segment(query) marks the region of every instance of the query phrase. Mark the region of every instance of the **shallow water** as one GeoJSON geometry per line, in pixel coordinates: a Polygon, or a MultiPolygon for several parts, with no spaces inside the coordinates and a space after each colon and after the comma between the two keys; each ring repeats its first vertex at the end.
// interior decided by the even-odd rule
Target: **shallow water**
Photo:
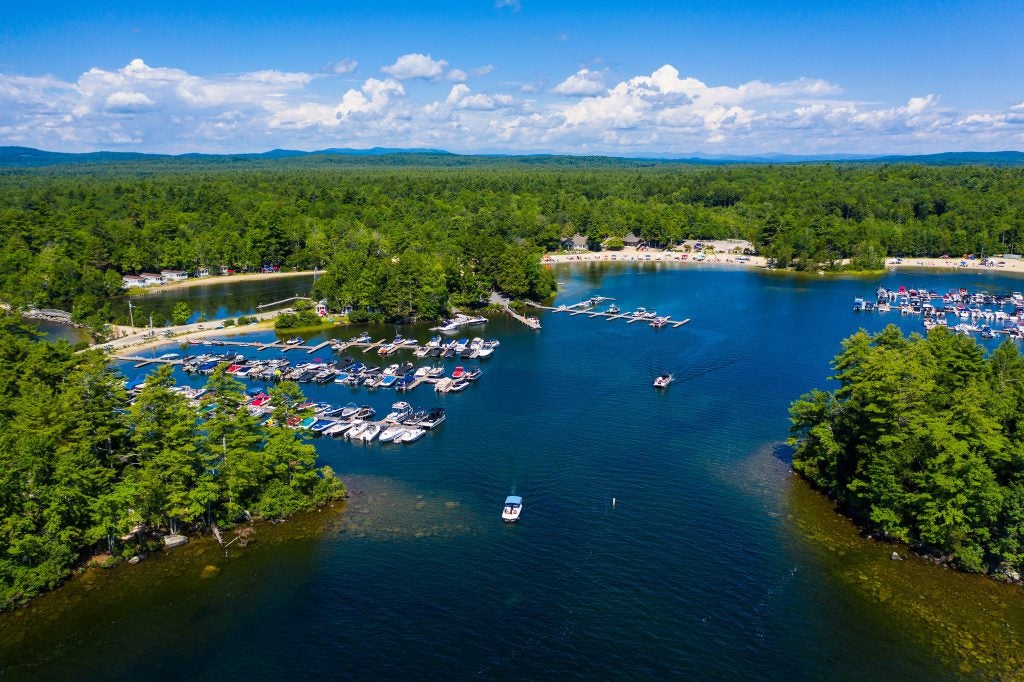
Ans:
{"type": "MultiPolygon", "coordinates": [[[[1020,289],[1020,280],[978,275],[892,274],[875,279],[777,278],[756,272],[632,264],[557,267],[563,304],[601,293],[626,310],[641,306],[693,322],[677,330],[547,312],[540,333],[497,318],[480,333],[503,341],[478,384],[461,394],[438,396],[423,386],[406,397],[417,406],[445,405],[450,415],[445,426],[412,446],[361,446],[319,439],[322,459],[349,480],[355,493],[335,521],[276,525],[225,563],[210,542],[196,542],[181,552],[77,580],[15,614],[0,615],[0,667],[9,677],[123,677],[145,674],[207,678],[337,676],[380,679],[432,674],[463,678],[663,678],[667,676],[867,679],[1020,676],[1024,643],[1022,590],[940,569],[921,561],[890,562],[892,547],[865,540],[820,497],[790,475],[784,446],[789,402],[813,386],[823,386],[840,340],[861,326],[875,331],[891,321],[917,331],[919,318],[851,313],[852,297],[872,294],[877,284],[1020,289]],[[504,525],[499,517],[502,498],[513,491],[526,498],[520,523],[504,525]],[[674,371],[679,380],[661,394],[649,382],[661,371],[674,371]],[[199,578],[207,564],[222,568],[212,578],[199,578]]],[[[372,404],[382,412],[397,396],[332,386],[307,388],[311,399],[372,404]]],[[[392,326],[372,329],[375,339],[395,331],[392,326]]],[[[423,327],[400,331],[426,339],[423,327]]]]}

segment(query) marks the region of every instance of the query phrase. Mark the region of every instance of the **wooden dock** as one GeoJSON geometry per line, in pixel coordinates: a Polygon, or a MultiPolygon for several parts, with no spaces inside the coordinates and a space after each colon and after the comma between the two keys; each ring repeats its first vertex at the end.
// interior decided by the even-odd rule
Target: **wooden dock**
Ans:
{"type": "MultiPolygon", "coordinates": [[[[587,309],[592,305],[589,300],[570,305],[546,306],[531,302],[526,303],[532,307],[555,313],[567,313],[571,317],[586,315],[589,319],[598,318],[603,318],[607,321],[620,320],[626,320],[627,325],[639,322],[651,323],[654,318],[634,316],[632,313],[626,312],[613,313],[591,310],[587,309]]],[[[680,321],[671,320],[669,316],[657,316],[665,320],[665,327],[678,328],[690,322],[690,317],[680,321]]],[[[591,299],[599,302],[613,299],[598,297],[591,299]]]]}
{"type": "Polygon", "coordinates": [[[150,358],[141,356],[127,355],[115,355],[113,359],[130,362],[136,362],[135,368],[141,368],[151,364],[160,364],[179,365],[183,364],[183,359],[172,359],[150,358]]]}

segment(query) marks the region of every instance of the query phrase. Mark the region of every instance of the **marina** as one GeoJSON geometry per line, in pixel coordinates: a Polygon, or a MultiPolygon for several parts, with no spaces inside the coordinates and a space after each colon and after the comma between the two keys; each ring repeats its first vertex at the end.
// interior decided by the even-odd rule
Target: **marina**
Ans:
{"type": "Polygon", "coordinates": [[[1003,336],[1016,340],[1024,339],[1024,294],[1018,291],[1011,291],[998,294],[982,290],[971,293],[966,287],[953,288],[942,294],[934,288],[915,288],[901,285],[891,289],[881,286],[877,288],[874,301],[863,297],[854,297],[853,310],[858,313],[879,313],[898,312],[903,316],[921,316],[923,325],[926,330],[941,326],[964,335],[980,334],[982,338],[991,339],[1003,336]]]}
{"type": "MultiPolygon", "coordinates": [[[[350,499],[337,512],[338,528],[325,531],[329,510],[311,515],[309,535],[299,534],[300,519],[267,526],[257,543],[223,563],[217,545],[202,538],[136,566],[94,571],[41,598],[0,626],[0,648],[14,677],[32,677],[40,664],[57,677],[110,677],[112,649],[137,652],[117,663],[118,676],[142,675],[155,666],[183,677],[197,670],[156,638],[138,638],[137,632],[186,632],[204,644],[201,655],[210,675],[287,676],[294,670],[295,650],[309,651],[318,670],[347,657],[406,678],[430,667],[458,677],[499,677],[512,666],[522,677],[606,676],[610,666],[656,680],[680,675],[743,678],[756,669],[773,678],[826,677],[853,652],[871,651],[871,665],[890,679],[963,677],[967,665],[980,676],[1011,678],[1024,638],[1020,592],[977,576],[951,573],[914,557],[891,562],[891,547],[867,539],[790,473],[784,443],[790,401],[823,381],[843,339],[862,327],[873,334],[892,322],[906,331],[921,330],[921,315],[851,313],[850,301],[881,286],[896,291],[906,272],[871,280],[848,278],[779,278],[753,272],[670,270],[636,278],[630,265],[599,266],[600,288],[623,310],[684,311],[696,321],[684,334],[638,333],[638,324],[587,324],[558,312],[542,311],[543,335],[506,316],[492,316],[484,335],[470,330],[447,337],[422,325],[364,327],[377,348],[283,352],[272,331],[250,330],[232,340],[246,345],[163,347],[133,356],[210,353],[289,362],[289,371],[317,359],[340,364],[346,354],[365,365],[443,366],[448,380],[457,366],[485,374],[456,397],[422,385],[410,392],[333,383],[301,383],[309,403],[333,406],[304,431],[322,459],[349,485],[350,499]],[[405,447],[388,417],[400,401],[423,413],[442,406],[446,421],[405,447]],[[473,335],[501,340],[490,361],[415,354],[473,335]],[[496,491],[529,497],[531,513],[510,524],[497,518],[504,499],[496,491]],[[354,408],[381,428],[371,442],[344,437],[354,408]],[[419,343],[379,356],[397,331],[419,343]],[[229,655],[243,639],[261,650],[258,660],[229,655]],[[668,390],[655,391],[651,383],[663,371],[676,377],[668,390]],[[378,635],[401,639],[402,650],[379,646],[378,635]],[[440,592],[466,608],[452,611],[437,602],[440,592]],[[251,625],[259,617],[281,624],[271,632],[251,625]],[[201,577],[210,563],[222,570],[214,577],[201,577]],[[678,648],[653,644],[652,637],[677,642],[678,648]],[[492,633],[500,627],[510,632],[498,642],[492,633]],[[337,627],[355,617],[361,627],[337,627]]],[[[915,277],[925,289],[1020,290],[1021,280],[953,274],[915,277]]],[[[585,299],[597,284],[594,275],[557,265],[564,286],[553,307],[585,299]]],[[[201,391],[207,377],[173,365],[178,387],[201,391]]],[[[258,407],[272,382],[245,378],[251,401],[258,407]]],[[[319,332],[301,344],[313,348],[338,332],[319,332]]],[[[990,352],[1003,339],[974,337],[990,352]]],[[[124,375],[143,374],[122,360],[124,375]]]]}

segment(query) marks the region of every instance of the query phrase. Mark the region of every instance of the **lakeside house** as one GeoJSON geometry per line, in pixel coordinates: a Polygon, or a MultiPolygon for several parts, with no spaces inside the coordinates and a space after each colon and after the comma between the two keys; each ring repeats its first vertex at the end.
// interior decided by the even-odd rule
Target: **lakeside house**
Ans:
{"type": "Polygon", "coordinates": [[[325,300],[321,300],[316,303],[315,310],[317,314],[321,317],[326,317],[328,314],[328,308],[327,304],[325,300]]]}
{"type": "Polygon", "coordinates": [[[209,267],[203,267],[197,268],[196,277],[206,277],[210,276],[211,272],[209,267]]]}
{"type": "Polygon", "coordinates": [[[188,279],[188,273],[184,271],[172,270],[162,270],[160,274],[164,282],[183,281],[188,279]]]}
{"type": "Polygon", "coordinates": [[[625,247],[630,248],[637,248],[643,241],[638,237],[630,230],[622,239],[623,243],[625,247]]]}
{"type": "Polygon", "coordinates": [[[562,244],[563,248],[570,251],[588,251],[588,239],[586,236],[576,233],[571,237],[563,239],[562,244]]]}
{"type": "Polygon", "coordinates": [[[159,274],[142,272],[139,276],[144,279],[144,286],[150,286],[159,285],[164,283],[163,277],[159,274]]]}
{"type": "Polygon", "coordinates": [[[124,288],[146,287],[146,283],[143,277],[136,275],[123,275],[122,279],[124,288]]]}

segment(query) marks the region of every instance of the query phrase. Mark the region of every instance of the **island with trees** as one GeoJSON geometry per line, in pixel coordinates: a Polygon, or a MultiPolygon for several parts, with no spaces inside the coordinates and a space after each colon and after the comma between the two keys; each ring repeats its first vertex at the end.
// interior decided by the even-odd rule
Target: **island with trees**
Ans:
{"type": "Polygon", "coordinates": [[[4,319],[0,332],[0,445],[0,609],[15,607],[41,591],[54,587],[90,557],[101,556],[108,562],[141,554],[161,545],[162,535],[229,527],[252,520],[281,518],[344,496],[346,488],[329,467],[317,465],[316,449],[285,424],[303,398],[296,384],[285,382],[272,389],[277,426],[261,424],[247,410],[244,386],[220,368],[211,376],[201,403],[206,417],[197,420],[197,407],[175,389],[169,364],[152,373],[131,403],[121,376],[107,365],[107,358],[97,350],[75,355],[66,343],[47,343],[13,319],[4,319]]]}
{"type": "Polygon", "coordinates": [[[794,450],[792,465],[796,472],[836,501],[840,508],[875,536],[909,544],[922,554],[967,571],[989,573],[1016,582],[1024,569],[1024,360],[1014,342],[1007,340],[988,356],[974,340],[936,326],[925,338],[914,333],[907,339],[895,325],[871,336],[862,330],[845,340],[833,363],[838,386],[834,391],[813,390],[792,404],[791,415],[794,450]]]}

